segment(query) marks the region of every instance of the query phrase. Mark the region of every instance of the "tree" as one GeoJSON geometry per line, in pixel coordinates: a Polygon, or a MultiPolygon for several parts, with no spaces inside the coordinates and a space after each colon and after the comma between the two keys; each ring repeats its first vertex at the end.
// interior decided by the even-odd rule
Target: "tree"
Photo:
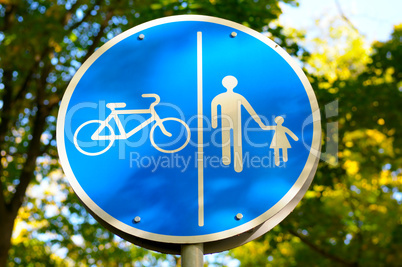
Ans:
{"type": "MultiPolygon", "coordinates": [[[[156,254],[151,255],[118,240],[113,234],[103,230],[81,206],[69,187],[64,182],[57,159],[57,152],[55,146],[55,124],[59,102],[69,81],[82,63],[103,43],[125,30],[143,22],[168,15],[195,13],[221,17],[241,23],[260,31],[281,13],[279,2],[293,3],[293,0],[262,0],[258,1],[218,0],[203,1],[191,0],[187,1],[165,0],[154,1],[142,0],[135,1],[131,0],[0,0],[0,7],[0,108],[0,246],[0,266],[5,266],[8,257],[11,263],[21,264],[36,263],[46,265],[55,265],[66,264],[60,258],[65,258],[78,263],[113,265],[120,261],[131,262],[136,259],[141,259],[146,255],[156,261],[163,256],[156,254]],[[29,188],[43,189],[48,188],[40,195],[26,194],[29,188]],[[14,226],[15,228],[14,245],[9,254],[14,226]],[[26,227],[22,231],[16,221],[26,227]]],[[[297,53],[299,47],[291,42],[286,42],[280,26],[270,31],[276,39],[292,53],[297,53]]]]}
{"type": "MultiPolygon", "coordinates": [[[[400,264],[402,243],[402,223],[401,219],[402,189],[401,125],[402,115],[399,107],[402,102],[402,74],[401,70],[402,50],[402,24],[395,27],[391,40],[385,42],[377,42],[372,45],[372,55],[368,55],[359,36],[354,32],[344,28],[335,28],[331,29],[332,43],[339,43],[339,38],[346,39],[347,46],[331,48],[320,38],[319,43],[322,50],[312,54],[306,61],[306,67],[321,106],[323,117],[329,112],[337,112],[338,116],[325,118],[323,129],[328,129],[325,124],[337,122],[339,139],[338,164],[327,157],[328,163],[320,163],[314,182],[298,207],[280,224],[262,238],[232,251],[231,255],[239,259],[243,266],[254,266],[257,261],[259,266],[382,266],[400,264]],[[338,99],[339,106],[323,105],[338,99]]],[[[334,133],[325,130],[323,152],[326,152],[334,133]]]]}

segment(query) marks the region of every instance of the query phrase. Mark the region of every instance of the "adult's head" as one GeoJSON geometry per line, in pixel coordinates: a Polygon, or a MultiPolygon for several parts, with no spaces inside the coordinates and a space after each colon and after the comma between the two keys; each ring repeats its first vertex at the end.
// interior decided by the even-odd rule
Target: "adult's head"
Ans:
{"type": "Polygon", "coordinates": [[[222,85],[226,88],[228,92],[232,92],[234,87],[236,87],[238,83],[237,79],[233,76],[227,75],[229,76],[224,77],[222,81],[222,85]]]}

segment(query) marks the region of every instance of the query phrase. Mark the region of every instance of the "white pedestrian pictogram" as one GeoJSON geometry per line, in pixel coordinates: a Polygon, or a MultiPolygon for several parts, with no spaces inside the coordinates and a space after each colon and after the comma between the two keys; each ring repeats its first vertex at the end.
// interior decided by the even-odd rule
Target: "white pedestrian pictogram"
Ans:
{"type": "Polygon", "coordinates": [[[223,78],[222,85],[226,88],[227,92],[221,93],[214,98],[211,103],[212,128],[217,128],[218,124],[218,119],[219,117],[221,122],[222,148],[222,163],[228,166],[231,162],[231,144],[233,141],[234,165],[235,172],[241,172],[243,169],[242,142],[242,132],[241,111],[242,105],[263,130],[275,130],[275,134],[271,143],[270,148],[274,149],[275,161],[275,165],[279,167],[280,159],[280,151],[282,148],[283,161],[287,163],[288,159],[287,149],[291,147],[286,135],[287,132],[295,141],[298,141],[298,137],[290,130],[282,125],[284,121],[284,118],[279,116],[275,118],[276,126],[267,126],[263,124],[260,118],[245,97],[237,93],[233,92],[233,90],[238,84],[238,80],[233,76],[230,75],[223,78]],[[219,105],[221,108],[221,113],[218,117],[217,111],[219,105]],[[231,130],[233,133],[233,140],[231,140],[231,130]]]}

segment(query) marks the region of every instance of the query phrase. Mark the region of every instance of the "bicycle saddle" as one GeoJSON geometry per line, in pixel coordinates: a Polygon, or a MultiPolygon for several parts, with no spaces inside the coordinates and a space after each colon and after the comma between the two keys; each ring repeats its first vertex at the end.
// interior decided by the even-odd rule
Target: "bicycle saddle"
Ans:
{"type": "Polygon", "coordinates": [[[121,108],[122,108],[126,107],[126,103],[110,103],[106,104],[106,107],[110,109],[121,108]]]}

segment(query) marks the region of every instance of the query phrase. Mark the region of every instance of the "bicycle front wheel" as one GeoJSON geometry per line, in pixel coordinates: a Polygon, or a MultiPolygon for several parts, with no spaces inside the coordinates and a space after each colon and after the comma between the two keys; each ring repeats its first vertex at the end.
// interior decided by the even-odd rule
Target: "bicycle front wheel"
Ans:
{"type": "Polygon", "coordinates": [[[155,130],[158,126],[159,131],[159,135],[166,135],[161,131],[159,123],[154,124],[151,129],[150,134],[150,140],[153,147],[162,152],[167,153],[174,153],[179,151],[186,147],[190,140],[191,135],[190,130],[187,124],[181,120],[176,118],[167,118],[160,120],[160,124],[164,124],[163,125],[169,133],[171,132],[174,134],[171,136],[169,136],[169,141],[163,144],[155,142],[155,130]]]}
{"type": "Polygon", "coordinates": [[[108,124],[102,128],[101,125],[105,122],[98,120],[92,120],[84,123],[80,125],[77,129],[74,134],[74,144],[78,151],[79,151],[83,154],[90,156],[95,156],[100,155],[104,153],[111,148],[115,140],[115,135],[112,127],[108,124]],[[110,132],[109,136],[99,136],[100,132],[107,127],[110,132]],[[95,134],[96,133],[99,138],[93,139],[92,138],[95,134]]]}

